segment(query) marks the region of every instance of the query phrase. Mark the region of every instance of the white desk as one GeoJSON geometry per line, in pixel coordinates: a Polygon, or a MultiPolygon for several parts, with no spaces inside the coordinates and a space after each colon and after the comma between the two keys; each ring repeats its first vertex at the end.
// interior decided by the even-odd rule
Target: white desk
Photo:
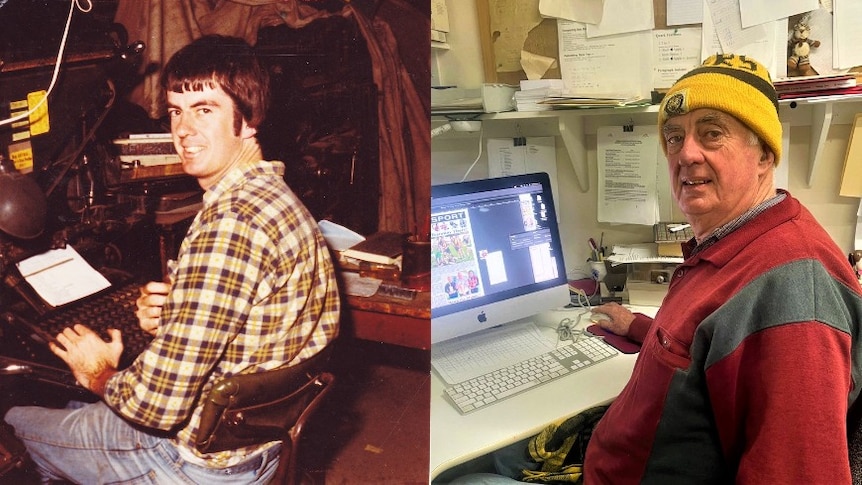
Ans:
{"type": "MultiPolygon", "coordinates": [[[[615,357],[467,415],[461,415],[444,397],[445,382],[433,371],[431,381],[429,481],[451,468],[538,433],[550,423],[574,415],[583,410],[612,401],[620,392],[630,377],[637,355],[620,353],[615,357]]],[[[630,307],[632,311],[654,316],[657,307],[630,307]]]]}

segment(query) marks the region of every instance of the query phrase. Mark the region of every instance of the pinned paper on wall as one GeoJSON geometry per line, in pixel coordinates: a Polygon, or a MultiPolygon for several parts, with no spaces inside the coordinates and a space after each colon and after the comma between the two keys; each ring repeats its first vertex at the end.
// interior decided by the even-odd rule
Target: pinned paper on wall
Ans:
{"type": "Polygon", "coordinates": [[[488,139],[487,144],[489,171],[489,177],[497,177],[529,173],[546,172],[549,176],[553,198],[559,203],[556,162],[555,145],[554,137],[515,137],[511,138],[488,139]]]}
{"type": "Polygon", "coordinates": [[[598,200],[598,222],[652,225],[659,221],[659,205],[657,185],[658,135],[656,125],[642,126],[625,125],[601,127],[597,128],[598,200]]]}

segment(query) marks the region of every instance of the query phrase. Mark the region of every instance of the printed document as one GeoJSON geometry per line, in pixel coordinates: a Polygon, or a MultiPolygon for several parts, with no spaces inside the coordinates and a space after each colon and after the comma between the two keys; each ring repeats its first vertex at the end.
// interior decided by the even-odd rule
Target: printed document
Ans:
{"type": "Polygon", "coordinates": [[[656,125],[626,127],[620,126],[598,127],[597,133],[598,195],[598,222],[652,225],[659,220],[659,203],[657,193],[657,166],[659,146],[656,125]]]}
{"type": "Polygon", "coordinates": [[[593,38],[587,38],[585,23],[557,20],[560,68],[565,87],[564,95],[571,96],[598,97],[629,98],[635,97],[649,99],[652,85],[650,54],[652,41],[652,32],[648,31],[593,38]]]}
{"type": "Polygon", "coordinates": [[[47,304],[56,307],[75,301],[110,287],[110,282],[84,259],[70,244],[62,249],[53,249],[17,263],[17,267],[22,276],[47,304]]]}
{"type": "Polygon", "coordinates": [[[554,137],[528,137],[519,138],[488,139],[487,144],[489,171],[489,177],[498,177],[523,174],[544,172],[549,175],[554,200],[559,200],[556,164],[555,145],[554,137]]]}

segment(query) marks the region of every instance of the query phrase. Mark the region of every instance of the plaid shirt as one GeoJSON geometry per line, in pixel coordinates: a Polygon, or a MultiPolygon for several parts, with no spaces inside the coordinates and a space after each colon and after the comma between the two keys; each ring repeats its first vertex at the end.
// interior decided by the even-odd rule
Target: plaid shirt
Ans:
{"type": "Polygon", "coordinates": [[[104,398],[107,404],[134,423],[161,430],[177,431],[174,441],[184,457],[210,467],[233,466],[263,447],[252,447],[204,455],[196,452],[194,442],[202,406],[199,397],[206,394],[218,378],[239,373],[275,368],[287,362],[304,360],[318,352],[338,334],[339,296],[330,254],[314,219],[285,184],[283,163],[263,161],[233,169],[204,195],[204,205],[193,222],[181,246],[172,277],[173,285],[161,313],[161,323],[156,338],[131,366],[109,379],[104,398]]]}

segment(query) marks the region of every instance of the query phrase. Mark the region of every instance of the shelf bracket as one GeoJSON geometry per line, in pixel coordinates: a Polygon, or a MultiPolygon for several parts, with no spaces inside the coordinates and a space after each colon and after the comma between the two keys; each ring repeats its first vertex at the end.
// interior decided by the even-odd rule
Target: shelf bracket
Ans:
{"type": "Polygon", "coordinates": [[[580,189],[583,193],[587,193],[590,188],[590,182],[588,170],[587,152],[584,140],[583,116],[565,116],[561,113],[558,117],[559,132],[573,168],[580,189]]]}
{"type": "Polygon", "coordinates": [[[811,134],[809,152],[809,161],[808,188],[813,187],[813,179],[818,167],[826,141],[833,115],[833,103],[829,102],[813,104],[812,109],[811,134]]]}

